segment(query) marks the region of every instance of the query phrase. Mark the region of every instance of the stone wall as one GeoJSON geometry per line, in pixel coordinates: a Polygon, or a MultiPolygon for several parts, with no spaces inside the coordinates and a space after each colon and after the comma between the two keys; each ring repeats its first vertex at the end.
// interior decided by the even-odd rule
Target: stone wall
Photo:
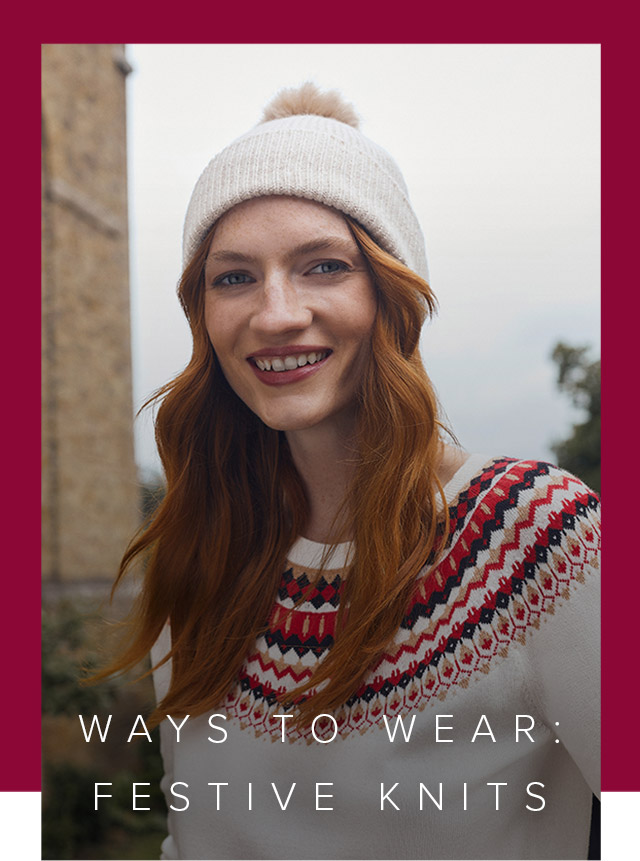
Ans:
{"type": "Polygon", "coordinates": [[[43,458],[43,575],[46,582],[68,583],[113,578],[124,549],[139,522],[137,481],[134,461],[128,263],[125,78],[129,70],[122,45],[42,45],[42,230],[43,458]]]}

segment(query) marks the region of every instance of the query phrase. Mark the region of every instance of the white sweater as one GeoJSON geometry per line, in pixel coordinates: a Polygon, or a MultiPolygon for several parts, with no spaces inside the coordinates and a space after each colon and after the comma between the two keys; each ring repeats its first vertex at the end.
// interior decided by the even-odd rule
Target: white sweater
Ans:
{"type": "MultiPolygon", "coordinates": [[[[592,793],[599,787],[599,500],[579,480],[544,463],[471,456],[445,488],[451,516],[451,540],[443,559],[419,575],[412,604],[393,642],[349,702],[331,718],[317,721],[314,731],[296,732],[275,699],[276,693],[300,684],[330,647],[341,582],[348,561],[349,545],[339,545],[305,603],[294,606],[300,590],[314,577],[325,547],[301,538],[292,547],[269,628],[248,657],[235,689],[217,712],[186,720],[179,734],[167,719],[160,725],[165,774],[162,784],[169,808],[169,835],[163,844],[163,858],[464,859],[586,858],[592,793]]],[[[167,691],[170,670],[167,664],[154,674],[158,699],[167,691]]],[[[155,663],[168,651],[168,628],[152,652],[155,663]]]]}

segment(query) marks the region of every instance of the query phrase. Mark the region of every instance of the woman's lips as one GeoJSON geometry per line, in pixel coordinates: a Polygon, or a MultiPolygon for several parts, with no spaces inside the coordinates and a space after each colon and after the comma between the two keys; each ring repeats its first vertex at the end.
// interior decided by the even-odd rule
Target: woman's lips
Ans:
{"type": "MultiPolygon", "coordinates": [[[[318,353],[327,353],[323,358],[319,359],[312,363],[308,362],[302,365],[291,369],[279,370],[268,370],[260,368],[256,363],[256,358],[251,357],[248,361],[253,371],[259,380],[267,385],[276,386],[280,386],[285,385],[303,380],[324,366],[331,356],[331,352],[327,350],[314,352],[318,353]]],[[[273,364],[273,358],[270,363],[273,364]]]]}

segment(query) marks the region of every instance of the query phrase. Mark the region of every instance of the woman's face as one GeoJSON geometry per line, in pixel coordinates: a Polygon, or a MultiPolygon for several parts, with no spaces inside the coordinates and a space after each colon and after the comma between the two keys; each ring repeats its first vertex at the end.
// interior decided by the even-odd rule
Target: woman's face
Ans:
{"type": "Polygon", "coordinates": [[[355,399],[370,352],[370,338],[377,307],[374,287],[364,259],[342,215],[319,203],[297,198],[273,196],[249,200],[234,207],[217,222],[206,264],[205,322],[209,336],[225,377],[236,393],[265,424],[277,430],[294,431],[333,423],[340,426],[355,417],[355,399]]]}

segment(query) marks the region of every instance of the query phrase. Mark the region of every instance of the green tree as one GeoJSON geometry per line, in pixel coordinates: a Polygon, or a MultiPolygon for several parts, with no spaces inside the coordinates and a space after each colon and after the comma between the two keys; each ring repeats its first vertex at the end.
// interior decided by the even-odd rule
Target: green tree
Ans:
{"type": "Polygon", "coordinates": [[[557,442],[552,446],[558,465],[582,479],[585,483],[596,491],[600,491],[601,442],[600,429],[601,408],[600,403],[601,384],[600,377],[601,364],[600,359],[592,360],[589,355],[591,349],[586,346],[571,346],[559,341],[553,350],[552,358],[557,367],[557,384],[560,391],[568,395],[575,406],[583,410],[585,414],[585,420],[574,425],[571,434],[567,439],[557,442]]]}

